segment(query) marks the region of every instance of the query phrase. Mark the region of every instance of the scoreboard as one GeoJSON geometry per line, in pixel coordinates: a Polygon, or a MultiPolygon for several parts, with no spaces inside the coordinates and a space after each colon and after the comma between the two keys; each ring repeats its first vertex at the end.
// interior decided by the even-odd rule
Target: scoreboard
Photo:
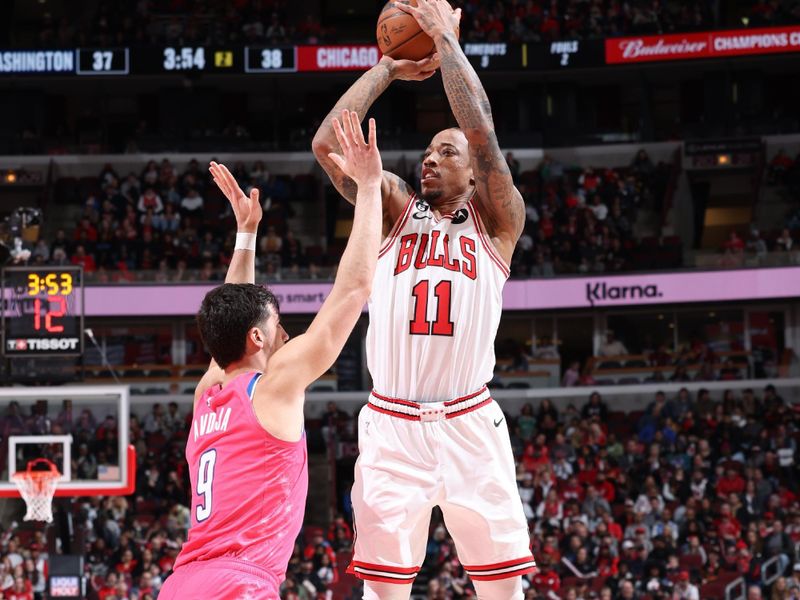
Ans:
{"type": "MultiPolygon", "coordinates": [[[[218,45],[214,46],[192,45],[57,49],[0,49],[0,76],[118,76],[139,75],[299,73],[367,70],[379,61],[381,54],[375,44],[352,44],[348,45],[218,45]]],[[[800,53],[800,24],[779,27],[699,32],[599,39],[574,39],[524,43],[463,42],[463,48],[472,65],[479,71],[560,71],[585,68],[605,68],[617,65],[792,53],[800,53]]]]}
{"type": "MultiPolygon", "coordinates": [[[[86,47],[68,50],[0,50],[0,76],[112,76],[190,74],[246,74],[357,71],[367,70],[380,60],[381,54],[375,44],[348,45],[173,46],[92,48],[86,47]]],[[[545,44],[520,44],[467,42],[462,46],[471,63],[478,71],[561,70],[574,66],[600,66],[604,65],[602,41],[562,41],[545,44]]]]}
{"type": "Polygon", "coordinates": [[[375,45],[357,44],[353,45],[310,46],[277,45],[271,46],[216,46],[177,46],[155,47],[78,48],[73,50],[0,50],[0,76],[41,76],[45,75],[112,76],[190,74],[233,74],[315,72],[365,70],[376,64],[382,56],[375,45]]]}
{"type": "Polygon", "coordinates": [[[77,356],[83,353],[83,322],[84,316],[83,273],[80,267],[7,267],[2,270],[3,311],[2,316],[2,350],[5,357],[28,356],[77,356]]]}

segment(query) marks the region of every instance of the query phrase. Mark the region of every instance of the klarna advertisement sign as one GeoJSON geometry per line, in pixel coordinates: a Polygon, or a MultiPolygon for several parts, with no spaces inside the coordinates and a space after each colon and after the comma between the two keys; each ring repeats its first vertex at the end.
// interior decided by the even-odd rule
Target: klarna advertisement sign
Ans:
{"type": "MultiPolygon", "coordinates": [[[[643,305],[800,298],[800,267],[781,268],[590,277],[583,277],[508,281],[504,291],[504,310],[532,310],[638,306],[643,305]]],[[[85,316],[139,316],[162,315],[187,316],[195,314],[203,297],[213,286],[205,285],[161,286],[90,286],[85,289],[85,316]]],[[[281,312],[291,314],[312,314],[317,312],[330,291],[331,283],[278,283],[270,287],[281,301],[281,312]]]]}

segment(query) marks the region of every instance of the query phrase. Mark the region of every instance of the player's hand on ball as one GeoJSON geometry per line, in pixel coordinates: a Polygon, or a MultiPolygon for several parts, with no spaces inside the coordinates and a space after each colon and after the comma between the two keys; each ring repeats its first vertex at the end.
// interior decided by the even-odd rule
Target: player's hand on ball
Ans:
{"type": "Polygon", "coordinates": [[[436,42],[441,36],[458,30],[461,17],[461,9],[453,9],[446,0],[418,0],[416,7],[400,2],[395,3],[397,8],[413,16],[419,24],[422,30],[436,42]]]}
{"type": "Polygon", "coordinates": [[[358,115],[346,109],[342,111],[341,120],[333,118],[333,126],[337,139],[342,150],[342,154],[330,153],[329,158],[349,177],[360,187],[364,185],[380,183],[382,179],[382,161],[377,147],[376,136],[376,125],[374,119],[369,119],[369,132],[367,141],[365,139],[358,115]]]}
{"type": "Polygon", "coordinates": [[[393,80],[416,81],[422,81],[433,76],[440,65],[440,61],[438,53],[433,54],[419,61],[406,60],[402,59],[394,59],[385,55],[380,59],[387,67],[391,75],[393,80]]]}
{"type": "Polygon", "coordinates": [[[231,173],[225,165],[210,161],[209,170],[215,183],[229,201],[235,216],[238,231],[245,233],[256,233],[262,217],[262,209],[259,199],[259,191],[257,187],[252,187],[249,198],[242,190],[231,173]]]}

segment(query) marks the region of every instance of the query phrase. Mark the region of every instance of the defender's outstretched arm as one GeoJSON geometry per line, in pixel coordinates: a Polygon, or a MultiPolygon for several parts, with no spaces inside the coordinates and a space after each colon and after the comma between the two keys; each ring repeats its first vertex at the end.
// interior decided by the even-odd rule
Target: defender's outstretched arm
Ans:
{"type": "MultiPolygon", "coordinates": [[[[229,201],[235,216],[237,227],[237,240],[232,258],[226,276],[225,283],[255,283],[255,259],[256,235],[263,211],[259,199],[259,190],[255,186],[248,197],[242,190],[226,166],[212,161],[208,167],[214,181],[229,201]]],[[[195,400],[199,399],[207,389],[223,380],[224,372],[212,358],[208,369],[195,389],[195,400]]]]}

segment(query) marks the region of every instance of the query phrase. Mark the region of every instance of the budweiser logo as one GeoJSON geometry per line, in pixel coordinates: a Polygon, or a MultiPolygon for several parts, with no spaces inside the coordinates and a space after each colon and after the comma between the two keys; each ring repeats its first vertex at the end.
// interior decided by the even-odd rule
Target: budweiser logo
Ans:
{"type": "Polygon", "coordinates": [[[665,42],[664,39],[659,39],[654,43],[648,44],[643,38],[638,38],[620,41],[619,46],[622,53],[622,57],[626,59],[633,59],[644,57],[680,55],[695,54],[700,54],[707,51],[708,45],[706,41],[699,41],[693,42],[686,39],[685,38],[674,42],[665,42]]]}

